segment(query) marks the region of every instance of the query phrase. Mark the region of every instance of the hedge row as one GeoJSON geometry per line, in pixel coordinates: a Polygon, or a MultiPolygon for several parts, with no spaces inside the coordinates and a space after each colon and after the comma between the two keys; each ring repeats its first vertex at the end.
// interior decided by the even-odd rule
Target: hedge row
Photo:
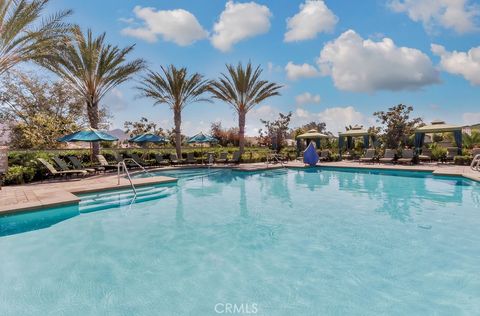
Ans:
{"type": "MultiPolygon", "coordinates": [[[[91,162],[90,151],[85,149],[78,149],[76,150],[35,151],[11,151],[8,156],[9,162],[9,169],[3,180],[5,185],[22,184],[41,180],[45,177],[46,171],[36,158],[42,158],[53,163],[53,157],[56,156],[69,163],[68,156],[75,156],[79,158],[85,167],[96,164],[91,162]]],[[[150,162],[154,163],[155,158],[155,154],[161,154],[167,160],[170,155],[176,151],[170,147],[165,149],[122,149],[118,150],[106,149],[102,149],[101,153],[109,161],[114,162],[114,151],[124,157],[128,157],[132,154],[136,154],[143,158],[146,162],[150,162]]],[[[208,148],[190,148],[182,149],[182,157],[186,159],[187,153],[193,153],[196,158],[205,157],[206,153],[213,152],[218,157],[221,152],[227,152],[230,159],[233,157],[233,153],[239,148],[231,147],[210,147],[208,148]]],[[[248,163],[255,162],[265,162],[270,149],[262,147],[246,148],[241,160],[248,163]]],[[[291,159],[295,158],[295,148],[287,148],[281,151],[291,159]]]]}

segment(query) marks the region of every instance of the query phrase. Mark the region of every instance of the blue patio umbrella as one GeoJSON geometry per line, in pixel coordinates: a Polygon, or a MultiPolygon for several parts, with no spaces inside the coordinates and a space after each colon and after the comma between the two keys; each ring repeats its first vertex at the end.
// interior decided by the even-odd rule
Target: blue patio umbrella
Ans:
{"type": "MultiPolygon", "coordinates": [[[[188,139],[187,143],[198,143],[202,144],[202,149],[204,143],[210,143],[210,144],[214,143],[218,143],[218,140],[215,138],[211,136],[203,134],[202,132],[201,132],[197,134],[188,139]]],[[[202,164],[203,162],[203,153],[202,155],[202,164]]]]}
{"type": "Polygon", "coordinates": [[[188,139],[187,143],[202,143],[200,144],[207,143],[217,143],[218,141],[217,139],[211,136],[203,134],[202,132],[201,132],[197,134],[188,139]]]}
{"type": "Polygon", "coordinates": [[[135,136],[128,140],[129,142],[140,143],[165,143],[167,142],[165,138],[165,137],[149,133],[145,133],[145,134],[135,136]]]}
{"type": "Polygon", "coordinates": [[[91,149],[91,159],[93,163],[93,152],[92,143],[102,141],[117,141],[118,138],[107,133],[91,128],[86,128],[88,129],[81,130],[71,134],[69,134],[57,139],[57,141],[62,142],[89,142],[91,149]]]}
{"type": "Polygon", "coordinates": [[[91,128],[86,129],[82,130],[76,132],[62,137],[57,139],[57,141],[62,142],[88,142],[109,141],[116,141],[119,139],[116,137],[101,131],[91,128]]]}

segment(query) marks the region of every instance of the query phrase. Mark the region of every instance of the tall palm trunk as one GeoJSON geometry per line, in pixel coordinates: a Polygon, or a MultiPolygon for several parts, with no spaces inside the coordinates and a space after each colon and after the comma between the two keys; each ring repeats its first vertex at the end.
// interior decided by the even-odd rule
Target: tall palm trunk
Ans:
{"type": "Polygon", "coordinates": [[[179,110],[175,110],[174,113],[174,121],[175,129],[174,127],[175,137],[175,141],[176,151],[178,158],[182,159],[181,152],[181,126],[181,111],[179,110]]]}
{"type": "MultiPolygon", "coordinates": [[[[87,104],[87,113],[90,125],[91,128],[98,129],[99,127],[99,111],[98,102],[92,101],[88,101],[87,104]]],[[[92,147],[93,155],[95,156],[99,154],[100,154],[100,146],[98,142],[94,142],[92,143],[92,147]]]]}
{"type": "Polygon", "coordinates": [[[245,138],[245,132],[246,116],[246,112],[242,110],[238,112],[239,116],[239,148],[240,154],[243,154],[244,152],[245,138]]]}

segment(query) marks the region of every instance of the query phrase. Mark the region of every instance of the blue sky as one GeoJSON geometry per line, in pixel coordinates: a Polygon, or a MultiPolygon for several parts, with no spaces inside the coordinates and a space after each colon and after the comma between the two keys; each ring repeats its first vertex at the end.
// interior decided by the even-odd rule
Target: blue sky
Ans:
{"type": "MultiPolygon", "coordinates": [[[[71,20],[84,28],[91,28],[96,34],[106,32],[109,43],[121,46],[136,43],[136,48],[132,56],[146,59],[150,69],[159,70],[160,65],[187,66],[190,71],[200,72],[209,78],[216,78],[225,68],[225,64],[251,61],[264,67],[264,78],[283,84],[282,95],[271,99],[260,105],[247,116],[247,133],[254,136],[260,125],[259,118],[273,119],[281,112],[294,111],[292,126],[296,126],[313,120],[326,122],[329,129],[336,133],[347,124],[374,125],[372,113],[402,103],[415,106],[415,114],[427,120],[442,119],[451,123],[468,124],[480,122],[480,61],[479,22],[480,3],[466,0],[422,0],[300,1],[284,0],[245,2],[212,0],[196,1],[157,0],[153,1],[83,0],[58,0],[51,3],[50,10],[70,8],[75,10],[71,20]]],[[[113,115],[113,128],[121,128],[125,120],[136,120],[143,116],[156,121],[162,128],[171,128],[173,116],[167,106],[153,106],[151,100],[137,98],[135,89],[137,76],[134,81],[121,85],[109,94],[104,101],[113,115]]],[[[191,135],[201,130],[208,131],[211,121],[221,121],[225,127],[236,125],[236,115],[228,105],[218,102],[211,104],[191,104],[185,110],[183,116],[183,132],[191,135]]]]}

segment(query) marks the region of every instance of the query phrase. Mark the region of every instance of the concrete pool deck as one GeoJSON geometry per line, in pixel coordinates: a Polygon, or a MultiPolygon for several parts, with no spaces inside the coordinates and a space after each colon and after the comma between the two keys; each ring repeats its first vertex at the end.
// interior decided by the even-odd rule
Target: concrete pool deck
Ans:
{"type": "MultiPolygon", "coordinates": [[[[40,183],[33,183],[24,185],[3,187],[0,191],[0,215],[41,209],[77,203],[81,200],[74,194],[116,189],[129,188],[130,184],[127,179],[121,177],[119,186],[117,173],[98,175],[86,178],[78,178],[67,180],[48,181],[40,183]]],[[[393,170],[430,172],[436,175],[459,176],[480,182],[480,172],[471,170],[470,166],[461,166],[445,164],[427,164],[408,166],[410,165],[380,164],[362,163],[351,161],[343,161],[339,162],[325,162],[317,165],[321,167],[393,170]]],[[[292,161],[283,165],[279,164],[256,163],[235,165],[218,165],[213,168],[230,168],[240,171],[258,171],[282,168],[283,166],[294,168],[305,168],[304,163],[297,161],[292,161]]],[[[178,179],[162,176],[141,178],[133,178],[134,186],[141,186],[176,182],[178,179]]],[[[201,166],[193,166],[183,167],[168,167],[154,170],[171,170],[187,168],[197,168],[201,166]]]]}

